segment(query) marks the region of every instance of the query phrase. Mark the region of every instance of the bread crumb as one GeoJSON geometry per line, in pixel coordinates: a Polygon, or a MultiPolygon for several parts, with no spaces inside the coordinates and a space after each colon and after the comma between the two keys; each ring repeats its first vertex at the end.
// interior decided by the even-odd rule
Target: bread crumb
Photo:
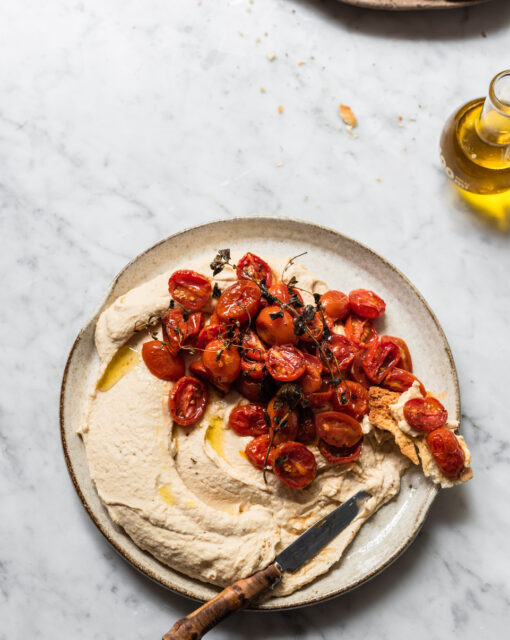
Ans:
{"type": "Polygon", "coordinates": [[[264,87],[260,87],[260,91],[261,93],[265,93],[266,91],[264,87]]]}
{"type": "Polygon", "coordinates": [[[399,115],[398,118],[399,121],[402,121],[403,120],[402,116],[399,115]]]}
{"type": "Polygon", "coordinates": [[[284,106],[280,105],[278,107],[278,113],[282,114],[283,112],[283,107],[284,106]]]}
{"type": "Polygon", "coordinates": [[[381,182],[382,182],[381,178],[376,178],[376,181],[380,183],[381,182]]]}
{"type": "Polygon", "coordinates": [[[267,54],[267,58],[269,61],[273,61],[276,57],[275,53],[273,52],[267,54]]]}
{"type": "Polygon", "coordinates": [[[345,124],[353,128],[357,126],[357,120],[350,107],[346,105],[339,104],[339,114],[345,124]]]}
{"type": "Polygon", "coordinates": [[[298,63],[298,66],[302,66],[306,65],[306,62],[302,61],[298,63]]]}

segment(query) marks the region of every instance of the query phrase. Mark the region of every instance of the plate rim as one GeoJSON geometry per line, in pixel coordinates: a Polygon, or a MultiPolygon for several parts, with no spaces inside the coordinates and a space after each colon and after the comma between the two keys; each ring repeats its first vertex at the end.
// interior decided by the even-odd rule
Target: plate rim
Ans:
{"type": "Polygon", "coordinates": [[[441,4],[434,0],[415,0],[415,5],[400,6],[396,5],[390,0],[339,0],[341,3],[361,8],[385,11],[400,11],[439,10],[451,10],[475,6],[489,2],[489,0],[466,0],[455,2],[447,2],[447,0],[440,0],[441,4]]]}
{"type": "MultiPolygon", "coordinates": [[[[191,226],[168,236],[155,243],[131,259],[115,276],[91,314],[78,333],[73,343],[66,361],[62,377],[59,401],[59,414],[60,436],[66,466],[75,490],[82,504],[93,523],[114,549],[137,570],[158,584],[177,594],[184,596],[196,602],[206,602],[182,587],[177,587],[160,578],[148,567],[143,565],[126,550],[121,547],[96,516],[86,498],[77,479],[69,452],[65,427],[65,400],[68,377],[74,354],[88,328],[102,308],[121,277],[133,264],[148,253],[170,240],[174,240],[192,231],[218,225],[249,220],[253,222],[274,221],[287,222],[321,230],[334,236],[338,236],[360,247],[382,262],[399,276],[418,298],[425,308],[433,322],[443,342],[454,384],[456,414],[461,415],[460,389],[456,367],[448,340],[437,317],[421,293],[409,279],[392,263],[362,242],[324,225],[285,216],[267,215],[250,215],[227,218],[217,218],[202,224],[191,226]]],[[[248,607],[249,611],[287,611],[328,601],[361,586],[389,567],[401,554],[411,546],[422,527],[439,490],[436,486],[431,485],[428,498],[415,521],[416,525],[413,535],[402,544],[385,563],[364,577],[326,595],[308,598],[305,602],[288,605],[282,604],[270,606],[263,602],[262,606],[248,607]]]]}

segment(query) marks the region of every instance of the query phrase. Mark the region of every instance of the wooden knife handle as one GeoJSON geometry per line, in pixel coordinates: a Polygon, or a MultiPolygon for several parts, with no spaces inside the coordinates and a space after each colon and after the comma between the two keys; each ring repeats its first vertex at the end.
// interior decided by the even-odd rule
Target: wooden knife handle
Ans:
{"type": "Polygon", "coordinates": [[[211,600],[187,616],[177,621],[169,632],[163,636],[163,640],[198,640],[209,630],[230,614],[245,607],[257,596],[280,581],[282,573],[276,564],[271,564],[265,569],[257,572],[251,576],[240,580],[227,587],[211,600]]]}

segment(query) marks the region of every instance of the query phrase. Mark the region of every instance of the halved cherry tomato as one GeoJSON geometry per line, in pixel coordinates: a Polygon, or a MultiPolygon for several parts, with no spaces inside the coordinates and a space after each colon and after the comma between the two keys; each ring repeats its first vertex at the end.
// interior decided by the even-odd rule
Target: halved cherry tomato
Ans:
{"type": "Polygon", "coordinates": [[[191,338],[199,333],[202,321],[202,315],[200,312],[189,314],[178,308],[168,310],[162,320],[163,337],[171,354],[176,355],[181,347],[191,338]]]}
{"type": "Polygon", "coordinates": [[[303,489],[311,483],[317,474],[317,467],[314,455],[305,445],[297,442],[285,442],[277,447],[273,454],[273,472],[281,481],[292,488],[303,489]]]}
{"type": "Polygon", "coordinates": [[[269,433],[269,429],[264,420],[264,407],[257,404],[248,404],[234,407],[230,413],[228,421],[229,426],[240,436],[258,436],[269,433]]]}
{"type": "Polygon", "coordinates": [[[358,350],[356,346],[345,336],[337,334],[332,334],[326,342],[325,340],[322,346],[331,367],[335,372],[337,365],[340,370],[346,370],[352,362],[358,350]]]}
{"type": "Polygon", "coordinates": [[[318,435],[327,443],[337,447],[351,447],[358,443],[363,435],[360,423],[356,419],[345,413],[334,411],[328,411],[319,413],[315,415],[315,423],[318,435]]]}
{"type": "Polygon", "coordinates": [[[412,428],[424,432],[429,432],[444,426],[447,422],[448,414],[446,408],[436,398],[430,397],[423,398],[414,398],[409,400],[405,403],[403,411],[405,419],[412,428]]]}
{"type": "Polygon", "coordinates": [[[219,380],[214,377],[205,367],[203,363],[202,358],[201,358],[190,364],[190,372],[195,376],[199,378],[208,382],[217,388],[220,392],[224,394],[228,393],[230,389],[230,385],[219,380]]]}
{"type": "Polygon", "coordinates": [[[450,478],[457,478],[464,467],[465,461],[465,455],[457,439],[452,431],[443,427],[434,430],[429,433],[426,438],[426,443],[437,465],[446,476],[450,478]]]}
{"type": "Polygon", "coordinates": [[[378,339],[378,335],[370,320],[361,318],[351,313],[347,319],[345,326],[345,331],[346,337],[350,339],[354,344],[360,348],[368,348],[378,339]]]}
{"type": "Polygon", "coordinates": [[[197,341],[197,345],[200,349],[204,349],[209,342],[216,339],[225,334],[227,330],[227,326],[223,324],[215,323],[211,322],[202,329],[198,335],[197,341]]]}
{"type": "Polygon", "coordinates": [[[386,306],[384,300],[375,294],[373,291],[364,289],[358,289],[350,292],[349,295],[349,302],[352,310],[358,315],[364,318],[374,319],[383,314],[386,306]]]}
{"type": "Polygon", "coordinates": [[[249,280],[240,280],[231,285],[224,290],[218,300],[216,312],[220,320],[225,322],[234,321],[238,321],[242,323],[254,318],[260,304],[260,297],[261,293],[259,287],[253,282],[249,280]]]}
{"type": "Polygon", "coordinates": [[[381,383],[386,376],[396,365],[400,357],[400,353],[399,349],[395,343],[381,339],[370,347],[363,358],[362,364],[364,371],[369,379],[378,384],[381,383]]]}
{"type": "Polygon", "coordinates": [[[295,440],[304,444],[313,444],[317,439],[314,414],[312,410],[308,408],[300,408],[298,411],[298,429],[296,437],[295,435],[295,440]]]}
{"type": "Polygon", "coordinates": [[[316,312],[312,321],[306,323],[308,332],[303,333],[300,337],[300,339],[306,342],[312,342],[321,340],[323,336],[324,328],[324,321],[329,332],[331,332],[334,322],[328,315],[324,313],[324,320],[322,316],[319,312],[316,312]]]}
{"type": "Polygon", "coordinates": [[[209,278],[192,270],[178,270],[171,275],[168,285],[170,294],[173,299],[187,309],[196,311],[202,308],[208,301],[211,294],[212,288],[209,278]]]}
{"type": "Polygon", "coordinates": [[[349,297],[341,291],[333,290],[329,290],[322,295],[320,299],[325,312],[330,317],[335,321],[340,321],[346,318],[350,310],[349,297]]]}
{"type": "Polygon", "coordinates": [[[397,364],[398,367],[412,373],[413,369],[412,360],[409,349],[406,343],[403,339],[397,337],[389,336],[381,336],[381,340],[387,341],[391,341],[395,343],[399,349],[400,353],[400,358],[397,364]]]}
{"type": "Polygon", "coordinates": [[[403,369],[396,367],[394,367],[387,375],[382,382],[381,386],[387,389],[402,393],[411,387],[415,381],[419,383],[421,392],[424,397],[426,394],[426,390],[423,384],[411,373],[403,369]]]}
{"type": "Polygon", "coordinates": [[[327,404],[330,400],[333,394],[333,387],[327,384],[323,381],[322,385],[319,390],[306,395],[306,399],[307,399],[311,407],[318,408],[327,404]]]}
{"type": "Polygon", "coordinates": [[[181,355],[172,355],[167,346],[157,339],[143,344],[142,349],[142,356],[145,363],[150,372],[155,376],[163,380],[176,381],[185,374],[185,366],[184,361],[181,355]]]}
{"type": "Polygon", "coordinates": [[[296,411],[289,412],[289,406],[276,397],[268,403],[267,411],[271,422],[271,435],[274,431],[274,437],[273,442],[275,445],[285,441],[294,440],[298,429],[298,416],[296,411]]]}
{"type": "Polygon", "coordinates": [[[347,413],[359,421],[368,411],[369,407],[369,397],[365,388],[359,383],[348,380],[343,380],[338,387],[332,397],[332,404],[336,411],[347,413]]]}
{"type": "Polygon", "coordinates": [[[266,357],[266,348],[260,339],[254,331],[250,330],[243,334],[241,345],[242,343],[242,357],[259,362],[263,362],[266,357]]]}
{"type": "Polygon", "coordinates": [[[351,447],[337,447],[330,445],[323,440],[319,440],[319,451],[328,462],[332,464],[347,464],[353,462],[360,456],[363,443],[363,438],[357,444],[351,447]]]}
{"type": "Polygon", "coordinates": [[[241,361],[241,371],[243,376],[246,376],[255,380],[262,380],[264,376],[265,363],[248,360],[243,358],[241,361]]]}
{"type": "MultiPolygon", "coordinates": [[[[270,443],[270,437],[267,435],[262,435],[255,438],[248,443],[245,449],[245,454],[252,465],[259,469],[263,469],[265,459],[270,443]]],[[[268,456],[267,463],[268,466],[272,466],[273,462],[273,454],[274,450],[273,448],[268,456]]]]}
{"type": "Polygon", "coordinates": [[[208,397],[207,390],[202,381],[192,377],[184,376],[179,379],[171,390],[169,396],[169,407],[170,413],[174,421],[183,426],[187,426],[196,423],[202,416],[206,407],[208,397]]]}
{"type": "Polygon", "coordinates": [[[256,319],[256,329],[259,336],[265,342],[270,345],[285,344],[296,344],[298,339],[294,332],[294,324],[293,319],[290,313],[276,305],[272,305],[261,310],[256,319]],[[277,314],[273,319],[270,314],[277,314]]]}
{"type": "Polygon", "coordinates": [[[302,353],[295,347],[291,345],[277,345],[270,348],[267,354],[266,363],[267,370],[275,380],[287,382],[296,380],[302,376],[306,368],[305,360],[302,353]]]}
{"type": "Polygon", "coordinates": [[[207,344],[202,357],[203,363],[207,370],[218,380],[228,384],[233,382],[238,376],[241,370],[241,359],[239,354],[237,348],[231,345],[226,348],[222,340],[214,340],[207,344]]]}
{"type": "Polygon", "coordinates": [[[356,354],[352,362],[351,367],[351,374],[355,381],[362,385],[363,387],[368,388],[373,384],[371,380],[369,380],[365,373],[362,365],[363,363],[363,359],[366,353],[366,350],[362,350],[356,354]]]}
{"type": "Polygon", "coordinates": [[[310,354],[303,353],[303,357],[305,361],[305,371],[301,377],[300,381],[304,394],[310,394],[316,392],[322,387],[322,379],[321,375],[322,371],[322,364],[319,358],[310,354]]]}
{"type": "Polygon", "coordinates": [[[242,257],[237,266],[236,272],[239,280],[242,280],[251,278],[258,282],[264,279],[267,287],[271,286],[273,278],[272,271],[268,264],[258,256],[250,252],[248,252],[242,257]]]}

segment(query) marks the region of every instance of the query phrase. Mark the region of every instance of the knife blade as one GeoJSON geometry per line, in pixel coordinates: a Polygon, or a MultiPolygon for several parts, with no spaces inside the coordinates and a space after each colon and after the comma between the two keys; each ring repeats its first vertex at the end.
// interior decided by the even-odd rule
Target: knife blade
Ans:
{"type": "Polygon", "coordinates": [[[362,490],[354,495],[308,529],[276,556],[275,562],[280,570],[294,572],[315,555],[353,521],[359,511],[358,502],[371,496],[362,490]]]}
{"type": "Polygon", "coordinates": [[[372,496],[364,491],[359,491],[345,502],[314,524],[282,551],[268,567],[227,587],[211,600],[192,613],[177,621],[169,632],[163,636],[163,640],[198,640],[209,630],[230,614],[245,607],[254,599],[281,580],[283,571],[293,572],[298,569],[330,542],[353,521],[359,512],[361,501],[372,496]]]}

